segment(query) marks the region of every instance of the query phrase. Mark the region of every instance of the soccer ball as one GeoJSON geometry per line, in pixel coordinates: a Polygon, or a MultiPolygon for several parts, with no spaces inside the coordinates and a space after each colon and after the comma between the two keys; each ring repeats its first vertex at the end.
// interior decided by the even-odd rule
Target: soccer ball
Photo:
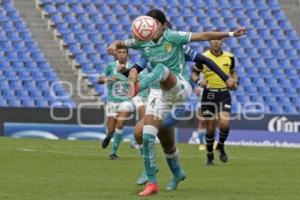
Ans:
{"type": "Polygon", "coordinates": [[[132,32],[133,36],[140,40],[144,41],[148,41],[152,39],[156,31],[157,27],[156,21],[151,17],[147,16],[140,16],[134,20],[132,24],[132,32]]]}

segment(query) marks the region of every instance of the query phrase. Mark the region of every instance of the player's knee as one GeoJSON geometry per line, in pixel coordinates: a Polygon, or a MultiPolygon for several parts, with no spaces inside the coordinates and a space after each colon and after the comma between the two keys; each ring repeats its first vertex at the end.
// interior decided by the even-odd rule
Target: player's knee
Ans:
{"type": "Polygon", "coordinates": [[[171,146],[167,146],[163,147],[163,150],[165,154],[171,154],[175,152],[177,148],[176,147],[175,145],[169,145],[171,146]]]}

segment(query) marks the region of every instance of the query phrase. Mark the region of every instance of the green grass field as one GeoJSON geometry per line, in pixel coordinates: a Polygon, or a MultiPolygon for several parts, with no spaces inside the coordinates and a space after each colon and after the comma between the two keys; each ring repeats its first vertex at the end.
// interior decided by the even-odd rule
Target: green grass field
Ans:
{"type": "MultiPolygon", "coordinates": [[[[0,200],[7,200],[106,200],[115,199],[122,200],[141,199],[135,195],[142,187],[135,184],[142,168],[142,162],[138,151],[130,148],[128,143],[122,144],[119,154],[122,159],[117,161],[108,160],[109,150],[102,150],[97,142],[79,141],[55,141],[31,139],[10,139],[1,137],[0,142],[0,200]]],[[[213,167],[205,167],[205,152],[197,151],[197,145],[180,145],[181,163],[187,175],[187,179],[181,183],[177,191],[167,192],[165,188],[171,176],[163,156],[161,149],[158,145],[158,164],[160,169],[158,176],[162,192],[152,198],[158,199],[183,200],[256,200],[260,199],[271,200],[295,200],[300,198],[300,149],[269,148],[247,147],[228,147],[229,164],[222,164],[217,158],[213,167]]]]}

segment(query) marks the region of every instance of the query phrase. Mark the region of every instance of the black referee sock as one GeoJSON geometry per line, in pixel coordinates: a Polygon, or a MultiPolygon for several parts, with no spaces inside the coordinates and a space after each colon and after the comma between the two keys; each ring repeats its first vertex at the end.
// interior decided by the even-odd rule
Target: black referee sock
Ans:
{"type": "Polygon", "coordinates": [[[213,147],[215,139],[215,138],[214,134],[209,135],[207,134],[205,135],[206,143],[207,151],[209,152],[213,152],[213,147]]]}
{"type": "Polygon", "coordinates": [[[229,134],[229,130],[220,130],[219,137],[219,142],[220,144],[224,144],[227,139],[227,138],[229,134]]]}

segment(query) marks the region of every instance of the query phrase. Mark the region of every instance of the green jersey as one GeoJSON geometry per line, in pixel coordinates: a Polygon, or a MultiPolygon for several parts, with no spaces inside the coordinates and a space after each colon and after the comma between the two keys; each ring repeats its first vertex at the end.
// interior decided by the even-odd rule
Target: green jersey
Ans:
{"type": "MultiPolygon", "coordinates": [[[[127,47],[135,49],[141,49],[143,57],[147,59],[152,67],[155,67],[159,63],[163,64],[174,74],[182,77],[189,81],[189,75],[188,70],[185,63],[185,59],[183,45],[189,43],[191,36],[191,32],[187,32],[173,31],[169,29],[164,31],[163,36],[159,39],[157,43],[150,41],[140,41],[134,38],[126,40],[125,43],[127,47]]],[[[159,84],[157,82],[153,88],[159,88],[159,84]]]]}
{"type": "MultiPolygon", "coordinates": [[[[147,88],[143,90],[138,93],[138,96],[143,97],[141,98],[146,99],[149,95],[150,90],[151,89],[147,88]]],[[[145,75],[146,77],[148,73],[149,73],[147,68],[145,69],[139,73],[139,80],[140,80],[144,79],[145,75]]]]}
{"type": "MultiPolygon", "coordinates": [[[[122,74],[117,71],[117,66],[120,64],[118,63],[120,62],[116,61],[108,64],[108,65],[105,69],[104,75],[108,78],[112,78],[113,77],[117,79],[116,81],[109,80],[107,84],[108,88],[108,96],[107,100],[110,102],[114,102],[116,103],[126,101],[130,99],[127,97],[128,89],[128,78],[122,74]]],[[[127,62],[126,67],[130,65],[127,62]]]]}

